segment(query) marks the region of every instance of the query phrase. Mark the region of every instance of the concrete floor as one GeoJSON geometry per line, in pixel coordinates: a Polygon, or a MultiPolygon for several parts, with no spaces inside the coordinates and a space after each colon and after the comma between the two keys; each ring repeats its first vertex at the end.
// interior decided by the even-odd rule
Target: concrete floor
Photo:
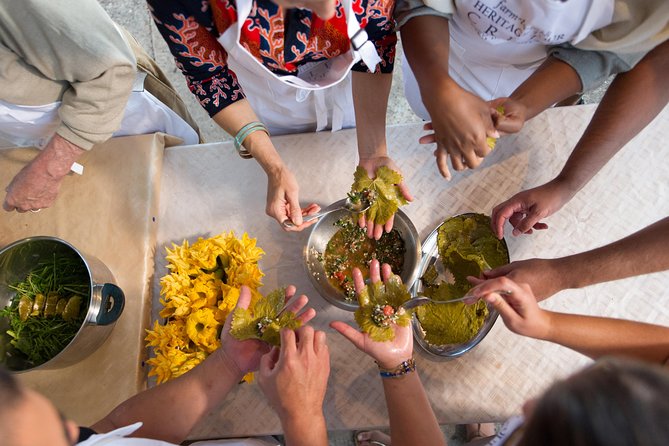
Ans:
{"type": "MultiPolygon", "coordinates": [[[[206,140],[212,141],[231,139],[224,131],[214,124],[207,114],[200,106],[188,89],[185,81],[179,70],[175,66],[173,58],[161,36],[155,27],[149,13],[145,0],[99,0],[100,3],[115,21],[130,31],[146,50],[157,62],[185,101],[191,113],[201,129],[206,140]]],[[[402,89],[401,58],[402,51],[400,43],[397,54],[396,68],[393,77],[393,84],[387,112],[387,121],[388,125],[395,124],[421,121],[411,110],[403,95],[402,89]]],[[[463,444],[464,440],[464,428],[457,426],[441,426],[449,444],[455,446],[463,444]]],[[[330,432],[330,446],[349,446],[354,444],[352,440],[353,433],[349,431],[330,432]]],[[[600,100],[609,82],[600,88],[584,96],[585,103],[594,103],[600,100]]]]}

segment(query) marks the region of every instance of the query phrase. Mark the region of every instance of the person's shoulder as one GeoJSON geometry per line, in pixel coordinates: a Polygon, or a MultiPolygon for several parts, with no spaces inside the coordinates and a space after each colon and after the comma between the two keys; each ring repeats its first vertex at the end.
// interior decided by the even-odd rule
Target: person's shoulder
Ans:
{"type": "Polygon", "coordinates": [[[439,12],[451,14],[455,10],[455,6],[453,0],[397,0],[397,4],[402,6],[404,9],[409,10],[417,9],[427,7],[439,12]]]}
{"type": "Polygon", "coordinates": [[[397,0],[395,10],[395,20],[399,29],[408,21],[413,18],[421,16],[439,16],[449,19],[455,11],[455,2],[452,0],[397,0]]]}

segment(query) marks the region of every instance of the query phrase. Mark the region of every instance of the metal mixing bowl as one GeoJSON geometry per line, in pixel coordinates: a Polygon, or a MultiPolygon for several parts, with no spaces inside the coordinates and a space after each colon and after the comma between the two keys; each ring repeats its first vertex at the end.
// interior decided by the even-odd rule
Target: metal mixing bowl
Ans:
{"type": "MultiPolygon", "coordinates": [[[[466,342],[458,344],[435,345],[428,343],[425,339],[425,334],[417,317],[414,315],[413,322],[414,338],[419,345],[428,353],[436,357],[447,359],[457,358],[469,351],[479,344],[492,328],[499,314],[491,305],[487,304],[488,308],[488,314],[485,319],[481,328],[475,336],[466,342]]],[[[422,257],[418,268],[416,272],[417,277],[410,290],[413,298],[422,293],[423,285],[420,279],[425,273],[427,269],[436,262],[441,262],[438,252],[437,239],[440,225],[428,235],[422,245],[422,257]]],[[[504,239],[501,240],[507,252],[507,264],[509,260],[508,255],[508,248],[504,239]]],[[[472,214],[462,214],[455,217],[474,215],[472,214]]]]}
{"type": "MultiPolygon", "coordinates": [[[[324,253],[328,242],[339,229],[334,223],[341,218],[350,214],[347,210],[341,209],[330,213],[322,217],[319,222],[314,225],[303,254],[307,273],[314,287],[328,302],[344,310],[355,311],[358,307],[357,300],[347,300],[343,292],[331,285],[326,276],[323,263],[318,259],[320,253],[324,253]]],[[[420,241],[415,227],[404,212],[399,209],[395,216],[394,229],[398,230],[405,244],[406,251],[404,257],[403,271],[400,275],[404,283],[411,285],[416,278],[417,267],[420,260],[421,252],[420,241]]],[[[340,200],[329,206],[326,210],[341,207],[345,200],[340,200]]]]}

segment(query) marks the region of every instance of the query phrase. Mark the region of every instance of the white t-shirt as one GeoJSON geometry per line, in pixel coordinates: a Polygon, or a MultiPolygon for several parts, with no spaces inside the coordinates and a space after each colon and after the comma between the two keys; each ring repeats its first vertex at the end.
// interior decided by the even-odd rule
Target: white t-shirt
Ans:
{"type": "MultiPolygon", "coordinates": [[[[547,47],[567,42],[578,43],[595,30],[610,24],[613,20],[614,0],[455,0],[455,11],[449,21],[450,39],[449,64],[449,74],[460,86],[486,100],[508,96],[535,71],[547,56],[547,47]]],[[[424,119],[430,119],[421,101],[416,81],[407,64],[404,64],[406,98],[416,113],[424,119]]]]}
{"type": "Polygon", "coordinates": [[[456,0],[456,11],[449,24],[451,37],[468,52],[468,59],[489,65],[523,65],[541,60],[546,57],[546,46],[555,45],[567,42],[578,43],[595,30],[610,24],[613,17],[614,0],[456,0]]]}

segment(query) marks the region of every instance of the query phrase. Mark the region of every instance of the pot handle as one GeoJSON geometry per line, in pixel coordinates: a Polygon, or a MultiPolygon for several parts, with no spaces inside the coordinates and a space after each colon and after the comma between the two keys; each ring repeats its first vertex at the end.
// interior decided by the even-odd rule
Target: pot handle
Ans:
{"type": "Polygon", "coordinates": [[[125,303],[125,297],[123,291],[117,285],[110,283],[106,283],[103,285],[96,285],[101,287],[101,299],[100,310],[97,316],[96,321],[97,325],[108,325],[117,321],[123,311],[125,303]]]}

